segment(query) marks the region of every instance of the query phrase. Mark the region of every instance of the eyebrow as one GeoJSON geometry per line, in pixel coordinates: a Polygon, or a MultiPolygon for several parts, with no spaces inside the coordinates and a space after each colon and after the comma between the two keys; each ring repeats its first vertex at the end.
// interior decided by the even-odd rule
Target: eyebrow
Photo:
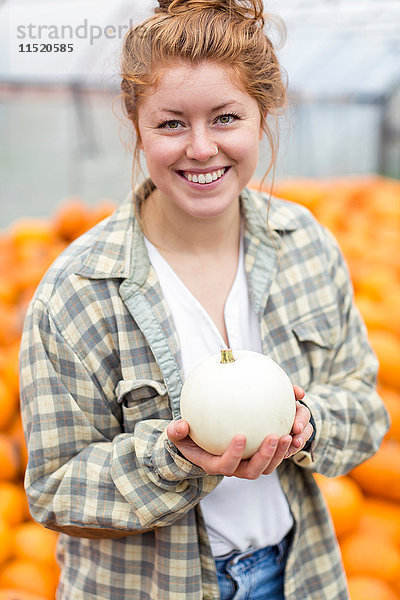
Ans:
{"type": "MultiPolygon", "coordinates": [[[[154,109],[153,113],[166,112],[174,115],[181,116],[185,113],[184,112],[170,108],[163,107],[159,107],[155,109],[154,109]]],[[[211,112],[216,112],[225,108],[231,105],[238,105],[242,107],[244,106],[237,100],[231,100],[233,101],[228,101],[211,109],[211,112]]]]}

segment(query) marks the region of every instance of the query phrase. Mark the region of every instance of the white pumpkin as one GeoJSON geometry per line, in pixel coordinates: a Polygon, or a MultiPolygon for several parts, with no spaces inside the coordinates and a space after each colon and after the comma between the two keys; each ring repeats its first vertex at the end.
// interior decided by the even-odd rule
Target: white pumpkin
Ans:
{"type": "Polygon", "coordinates": [[[246,438],[246,445],[243,457],[248,458],[255,453],[267,435],[274,434],[281,436],[290,433],[295,418],[296,404],[293,387],[289,378],[283,369],[272,359],[260,353],[244,350],[238,351],[225,350],[201,362],[190,372],[183,385],[180,402],[181,417],[189,423],[190,429],[189,436],[202,448],[215,455],[223,455],[235,434],[244,434],[246,438]]]}

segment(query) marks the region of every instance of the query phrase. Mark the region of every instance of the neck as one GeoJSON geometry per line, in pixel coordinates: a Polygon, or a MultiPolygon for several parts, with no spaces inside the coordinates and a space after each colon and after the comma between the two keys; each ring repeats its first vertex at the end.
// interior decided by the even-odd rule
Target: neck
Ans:
{"type": "Polygon", "coordinates": [[[240,232],[240,208],[239,199],[234,203],[223,213],[211,218],[203,218],[193,217],[175,207],[165,203],[156,190],[145,201],[141,208],[141,217],[145,235],[165,253],[174,253],[183,252],[190,255],[212,254],[238,248],[240,232]]]}

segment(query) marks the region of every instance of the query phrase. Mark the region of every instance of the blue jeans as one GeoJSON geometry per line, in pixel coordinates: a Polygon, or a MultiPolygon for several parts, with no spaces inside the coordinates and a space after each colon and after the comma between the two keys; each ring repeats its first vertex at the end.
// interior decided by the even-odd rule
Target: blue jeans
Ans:
{"type": "Polygon", "coordinates": [[[266,547],[256,551],[233,552],[226,556],[215,559],[221,600],[284,600],[284,591],[283,587],[284,573],[289,546],[291,541],[292,533],[290,532],[278,545],[266,547]]]}

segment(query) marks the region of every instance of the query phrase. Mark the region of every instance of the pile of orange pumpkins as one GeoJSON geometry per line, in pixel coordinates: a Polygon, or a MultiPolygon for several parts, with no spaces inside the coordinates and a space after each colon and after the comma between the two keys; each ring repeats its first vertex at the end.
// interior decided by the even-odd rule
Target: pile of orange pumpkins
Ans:
{"type": "Polygon", "coordinates": [[[400,600],[400,309],[400,181],[377,177],[349,178],[337,180],[292,180],[277,184],[274,189],[275,195],[303,204],[311,210],[318,220],[333,232],[342,249],[348,264],[354,287],[356,303],[367,325],[370,342],[380,361],[378,389],[391,418],[391,427],[377,453],[346,476],[330,479],[320,475],[314,476],[329,506],[349,584],[351,600],[400,600]]]}
{"type": "Polygon", "coordinates": [[[74,239],[114,211],[117,205],[108,199],[101,202],[93,209],[79,199],[69,199],[48,219],[24,218],[12,224],[5,230],[0,232],[0,600],[54,600],[59,574],[56,558],[57,534],[36,523],[31,519],[23,486],[23,478],[27,460],[27,455],[19,408],[18,358],[21,332],[24,318],[28,304],[43,274],[61,251],[74,239]]]}
{"type": "MultiPolygon", "coordinates": [[[[273,189],[274,195],[305,205],[336,237],[347,260],[355,291],[355,299],[367,325],[370,341],[380,361],[378,389],[391,417],[391,427],[377,454],[345,476],[332,479],[314,475],[329,506],[348,578],[351,600],[400,600],[400,310],[400,181],[376,176],[326,180],[300,179],[278,182],[273,189]]],[[[27,307],[37,285],[46,270],[60,252],[76,237],[113,212],[117,203],[105,199],[92,208],[80,198],[69,198],[47,219],[23,218],[0,232],[0,600],[54,600],[59,573],[55,558],[57,534],[38,525],[30,517],[23,488],[23,478],[27,457],[19,410],[18,357],[21,329],[27,307]]]]}

